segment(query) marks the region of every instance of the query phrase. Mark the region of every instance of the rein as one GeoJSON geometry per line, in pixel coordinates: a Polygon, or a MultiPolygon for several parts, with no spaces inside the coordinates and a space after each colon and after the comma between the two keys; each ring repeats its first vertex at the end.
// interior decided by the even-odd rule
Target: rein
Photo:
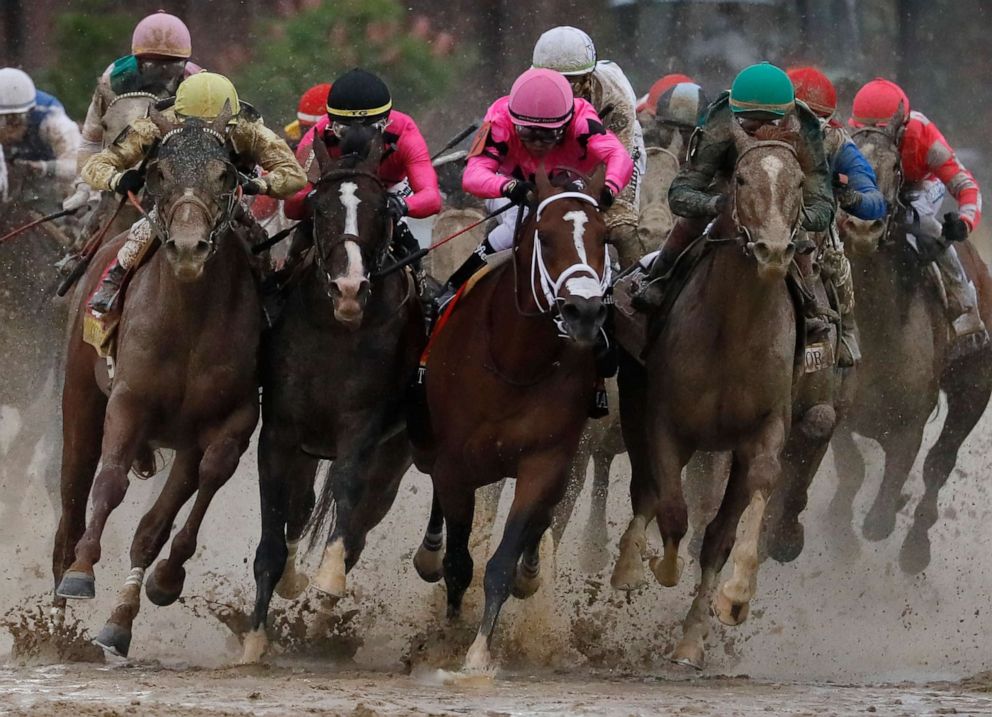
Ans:
{"type": "Polygon", "coordinates": [[[132,92],[128,92],[117,95],[113,98],[107,106],[108,110],[121,100],[135,98],[143,98],[148,99],[154,102],[158,101],[159,98],[155,95],[151,93],[142,91],[136,91],[132,92]]]}

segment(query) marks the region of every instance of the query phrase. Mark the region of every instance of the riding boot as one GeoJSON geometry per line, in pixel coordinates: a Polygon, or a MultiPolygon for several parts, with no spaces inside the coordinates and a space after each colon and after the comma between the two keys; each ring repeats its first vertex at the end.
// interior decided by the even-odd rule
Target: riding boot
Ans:
{"type": "Polygon", "coordinates": [[[707,220],[698,218],[688,219],[679,217],[650,268],[647,276],[642,280],[638,289],[631,297],[631,305],[638,311],[649,313],[661,306],[664,297],[666,280],[677,259],[682,253],[705,229],[707,220]]]}
{"type": "Polygon", "coordinates": [[[813,252],[796,253],[795,262],[799,270],[799,274],[804,287],[803,291],[808,297],[812,297],[808,302],[805,309],[805,329],[807,345],[829,341],[830,335],[830,322],[825,318],[826,314],[823,309],[815,300],[816,294],[815,284],[820,280],[818,275],[813,272],[813,252]]]}
{"type": "Polygon", "coordinates": [[[951,358],[960,358],[976,352],[989,343],[989,335],[979,313],[976,290],[973,284],[967,277],[956,251],[950,244],[945,251],[938,253],[935,262],[943,278],[947,299],[947,316],[954,332],[954,339],[951,346],[951,358]]]}
{"type": "Polygon", "coordinates": [[[94,314],[103,315],[110,312],[120,293],[127,270],[115,259],[102,278],[99,287],[89,301],[89,307],[94,314]]]}
{"type": "Polygon", "coordinates": [[[433,302],[433,311],[435,316],[440,314],[444,307],[454,296],[457,292],[473,275],[487,264],[487,257],[495,253],[487,238],[455,271],[443,286],[433,302]]]}
{"type": "MultiPolygon", "coordinates": [[[[426,272],[423,268],[421,259],[418,258],[409,265],[414,279],[418,298],[422,308],[425,319],[429,320],[433,305],[434,297],[430,289],[426,272]]],[[[394,225],[393,240],[393,245],[400,257],[404,258],[415,254],[421,250],[420,244],[406,223],[402,221],[394,225]]]]}

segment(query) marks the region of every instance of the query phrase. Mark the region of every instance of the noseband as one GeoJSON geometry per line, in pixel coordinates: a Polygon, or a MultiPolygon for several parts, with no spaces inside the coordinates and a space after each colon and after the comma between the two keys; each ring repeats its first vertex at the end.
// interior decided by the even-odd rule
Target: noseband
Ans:
{"type": "MultiPolygon", "coordinates": [[[[754,243],[749,230],[746,225],[742,224],[739,219],[738,206],[738,192],[735,186],[733,197],[732,219],[734,223],[736,235],[743,248],[744,252],[747,256],[753,256],[754,243]]],[[[787,142],[769,139],[756,142],[746,148],[738,155],[735,165],[735,176],[737,167],[745,156],[755,150],[763,148],[778,148],[785,149],[799,164],[799,158],[795,147],[787,142]]],[[[800,200],[796,215],[792,221],[788,246],[796,247],[796,237],[800,228],[800,221],[803,209],[803,204],[800,200]]]]}

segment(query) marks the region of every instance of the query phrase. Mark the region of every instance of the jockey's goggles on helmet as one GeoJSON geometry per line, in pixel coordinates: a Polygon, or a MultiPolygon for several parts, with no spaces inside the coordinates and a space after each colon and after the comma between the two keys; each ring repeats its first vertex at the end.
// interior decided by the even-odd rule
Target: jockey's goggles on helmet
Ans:
{"type": "Polygon", "coordinates": [[[379,132],[383,132],[388,123],[387,117],[372,122],[364,121],[361,119],[356,119],[349,121],[336,120],[331,122],[330,126],[330,132],[339,139],[341,139],[349,127],[360,124],[372,127],[379,132]]]}
{"type": "Polygon", "coordinates": [[[0,114],[0,127],[9,128],[18,128],[27,124],[27,112],[17,112],[15,113],[0,114]]]}
{"type": "Polygon", "coordinates": [[[516,133],[521,141],[525,143],[536,144],[556,144],[562,140],[566,132],[566,126],[554,128],[542,127],[527,125],[514,125],[516,133]]]}

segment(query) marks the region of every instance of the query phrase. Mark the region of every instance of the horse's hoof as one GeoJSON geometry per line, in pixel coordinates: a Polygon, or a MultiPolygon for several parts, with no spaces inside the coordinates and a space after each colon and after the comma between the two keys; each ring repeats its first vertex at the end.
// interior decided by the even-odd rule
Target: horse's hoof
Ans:
{"type": "Polygon", "coordinates": [[[721,623],[728,626],[736,626],[744,622],[747,618],[749,614],[749,603],[735,603],[725,596],[721,589],[714,598],[713,607],[714,612],[721,623]]]}
{"type": "Polygon", "coordinates": [[[646,583],[643,561],[638,551],[622,551],[618,559],[611,576],[611,586],[617,590],[630,591],[642,588],[646,583]]]}
{"type": "Polygon", "coordinates": [[[309,579],[306,574],[298,572],[295,569],[290,571],[285,571],[275,587],[275,593],[282,598],[288,600],[294,600],[298,597],[305,591],[309,584],[309,579]]]}
{"type": "Polygon", "coordinates": [[[423,580],[429,583],[435,583],[441,580],[443,576],[443,552],[440,547],[436,550],[426,549],[422,543],[414,555],[413,562],[414,566],[417,573],[423,580]]]}
{"type": "Polygon", "coordinates": [[[911,529],[907,535],[900,550],[899,563],[903,572],[909,575],[917,575],[927,568],[931,561],[931,547],[929,537],[925,531],[919,532],[915,529],[911,529]]]}
{"type": "Polygon", "coordinates": [[[67,571],[63,576],[56,590],[56,597],[72,599],[93,599],[95,596],[95,578],[93,575],[79,571],[67,571]]]}
{"type": "Polygon", "coordinates": [[[463,670],[466,672],[485,672],[490,671],[492,666],[490,653],[488,645],[488,641],[484,635],[478,634],[467,654],[463,670]]]}
{"type": "Polygon", "coordinates": [[[148,599],[157,606],[168,606],[175,602],[181,595],[185,578],[185,569],[181,567],[177,568],[177,579],[171,581],[164,574],[166,562],[161,560],[146,581],[145,590],[148,599]]]}
{"type": "Polygon", "coordinates": [[[259,663],[266,652],[268,648],[269,643],[264,626],[263,627],[255,629],[246,634],[243,644],[243,654],[238,664],[244,665],[255,664],[259,663]]]}
{"type": "Polygon", "coordinates": [[[518,567],[515,574],[511,592],[513,596],[518,599],[525,599],[530,597],[536,593],[542,582],[540,573],[536,572],[532,575],[528,575],[525,569],[518,567]]]}
{"type": "Polygon", "coordinates": [[[132,637],[131,630],[111,622],[107,622],[93,641],[97,645],[103,649],[119,657],[127,658],[132,637]]]}
{"type": "Polygon", "coordinates": [[[343,540],[337,539],[326,548],[312,584],[315,589],[324,594],[336,598],[343,598],[346,593],[346,572],[343,540]]]}
{"type": "Polygon", "coordinates": [[[769,541],[768,546],[768,555],[780,563],[787,563],[796,559],[802,552],[804,545],[804,528],[798,521],[787,526],[779,526],[769,541]]]}
{"type": "Polygon", "coordinates": [[[674,565],[666,564],[664,557],[655,557],[650,559],[649,564],[651,570],[660,584],[666,587],[673,587],[678,585],[685,563],[682,557],[677,557],[674,565]]]}
{"type": "Polygon", "coordinates": [[[702,670],[704,665],[704,650],[701,642],[697,642],[688,640],[682,640],[676,647],[670,659],[674,663],[691,667],[697,670],[702,670]]]}

